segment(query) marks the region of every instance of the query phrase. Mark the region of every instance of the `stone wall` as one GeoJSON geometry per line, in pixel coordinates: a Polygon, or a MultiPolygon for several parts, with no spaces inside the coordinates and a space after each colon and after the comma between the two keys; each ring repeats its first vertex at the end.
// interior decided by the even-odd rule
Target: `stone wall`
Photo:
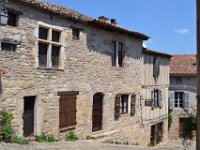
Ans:
{"type": "Polygon", "coordinates": [[[5,38],[22,41],[20,45],[18,45],[15,53],[0,50],[0,67],[6,73],[2,78],[2,84],[3,92],[0,98],[1,110],[6,110],[12,113],[15,118],[13,122],[16,130],[19,134],[23,134],[23,125],[24,97],[29,96],[36,96],[34,127],[34,133],[38,134],[42,132],[49,134],[60,135],[59,128],[59,99],[58,92],[67,91],[79,91],[77,98],[77,123],[75,131],[80,139],[85,139],[92,134],[92,115],[93,95],[99,92],[103,93],[103,128],[102,133],[119,130],[119,134],[113,134],[113,139],[125,139],[130,142],[134,143],[145,144],[149,144],[150,124],[147,123],[143,130],[141,116],[141,102],[142,78],[143,70],[141,69],[143,65],[142,40],[115,32],[110,32],[99,29],[83,24],[78,23],[58,16],[51,15],[43,11],[10,0],[8,7],[23,12],[19,19],[19,23],[18,27],[4,26],[0,26],[0,40],[5,38]],[[38,27],[41,25],[56,29],[62,30],[61,37],[62,45],[60,55],[60,63],[58,69],[48,69],[40,68],[38,64],[38,27]],[[114,117],[114,110],[115,96],[119,93],[136,93],[136,114],[130,117],[130,108],[128,113],[120,116],[117,121],[114,117]],[[111,63],[112,40],[124,42],[126,53],[123,68],[117,67],[113,67],[111,63]],[[72,30],[71,26],[77,27],[82,29],[80,36],[80,40],[72,40],[72,30]]]}

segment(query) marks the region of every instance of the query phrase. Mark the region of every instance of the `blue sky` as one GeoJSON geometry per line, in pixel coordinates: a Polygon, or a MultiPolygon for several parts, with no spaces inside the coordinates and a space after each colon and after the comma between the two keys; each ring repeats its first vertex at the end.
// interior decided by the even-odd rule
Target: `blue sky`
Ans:
{"type": "Polygon", "coordinates": [[[143,33],[151,37],[145,44],[151,49],[172,54],[196,54],[196,0],[47,0],[45,1],[56,3],[63,6],[73,9],[94,18],[98,18],[100,16],[105,16],[116,19],[119,25],[122,27],[143,33]]]}

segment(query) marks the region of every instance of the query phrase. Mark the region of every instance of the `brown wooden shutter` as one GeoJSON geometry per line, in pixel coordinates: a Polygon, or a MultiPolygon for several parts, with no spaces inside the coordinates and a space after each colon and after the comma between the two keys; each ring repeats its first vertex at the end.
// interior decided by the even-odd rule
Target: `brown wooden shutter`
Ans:
{"type": "Polygon", "coordinates": [[[119,94],[117,94],[115,100],[115,119],[118,119],[120,115],[120,99],[121,95],[119,94]]]}
{"type": "Polygon", "coordinates": [[[131,113],[130,111],[131,115],[135,115],[136,103],[136,95],[131,95],[131,113]]]}

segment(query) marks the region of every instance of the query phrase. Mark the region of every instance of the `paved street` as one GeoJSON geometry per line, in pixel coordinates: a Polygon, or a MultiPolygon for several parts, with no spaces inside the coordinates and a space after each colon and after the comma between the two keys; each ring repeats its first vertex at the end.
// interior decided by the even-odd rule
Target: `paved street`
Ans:
{"type": "MultiPolygon", "coordinates": [[[[152,150],[150,149],[159,150],[182,150],[184,149],[180,142],[170,142],[170,143],[169,147],[168,145],[153,147],[148,147],[129,145],[128,146],[124,145],[108,144],[93,142],[95,141],[78,141],[74,142],[65,142],[47,143],[32,143],[28,145],[23,145],[11,144],[1,143],[0,146],[0,150],[152,150]]],[[[190,150],[195,150],[195,144],[194,142],[190,148],[190,150]]]]}

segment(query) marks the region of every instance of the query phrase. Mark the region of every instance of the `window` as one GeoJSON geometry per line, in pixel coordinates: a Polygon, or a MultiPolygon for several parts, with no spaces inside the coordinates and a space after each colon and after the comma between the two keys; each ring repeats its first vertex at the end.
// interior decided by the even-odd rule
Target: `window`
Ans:
{"type": "Polygon", "coordinates": [[[60,62],[60,53],[62,45],[60,42],[61,32],[54,29],[52,29],[45,27],[39,27],[39,33],[38,46],[39,52],[38,50],[39,67],[48,68],[59,68],[60,62]]]}
{"type": "Polygon", "coordinates": [[[18,14],[17,14],[13,12],[8,11],[8,22],[7,23],[8,25],[16,27],[17,25],[18,18],[18,14]]]}
{"type": "Polygon", "coordinates": [[[79,40],[80,36],[80,30],[78,29],[74,29],[76,28],[72,29],[72,38],[75,40],[79,40]]]}
{"type": "Polygon", "coordinates": [[[120,113],[123,114],[128,113],[128,95],[121,95],[120,106],[120,113]]]}
{"type": "Polygon", "coordinates": [[[116,66],[123,67],[123,62],[125,55],[125,53],[123,47],[123,43],[114,41],[112,41],[112,66],[116,66]]]}
{"type": "Polygon", "coordinates": [[[153,90],[151,91],[151,95],[152,99],[151,97],[152,101],[152,108],[158,108],[156,107],[162,108],[163,104],[163,101],[162,92],[163,91],[159,90],[155,89],[157,90],[153,90]]]}
{"type": "Polygon", "coordinates": [[[184,100],[184,92],[175,92],[174,103],[174,107],[176,107],[183,108],[184,104],[183,106],[184,100]]]}
{"type": "Polygon", "coordinates": [[[16,44],[9,43],[5,43],[3,42],[2,41],[1,46],[2,51],[15,52],[16,50],[16,44]]]}
{"type": "Polygon", "coordinates": [[[181,77],[177,77],[176,80],[176,84],[182,84],[182,78],[181,77]]]}
{"type": "Polygon", "coordinates": [[[48,38],[48,29],[41,27],[39,29],[39,38],[42,39],[47,40],[48,38]]]}
{"type": "Polygon", "coordinates": [[[52,41],[57,42],[61,41],[60,40],[60,32],[54,31],[52,31],[52,41]]]}

